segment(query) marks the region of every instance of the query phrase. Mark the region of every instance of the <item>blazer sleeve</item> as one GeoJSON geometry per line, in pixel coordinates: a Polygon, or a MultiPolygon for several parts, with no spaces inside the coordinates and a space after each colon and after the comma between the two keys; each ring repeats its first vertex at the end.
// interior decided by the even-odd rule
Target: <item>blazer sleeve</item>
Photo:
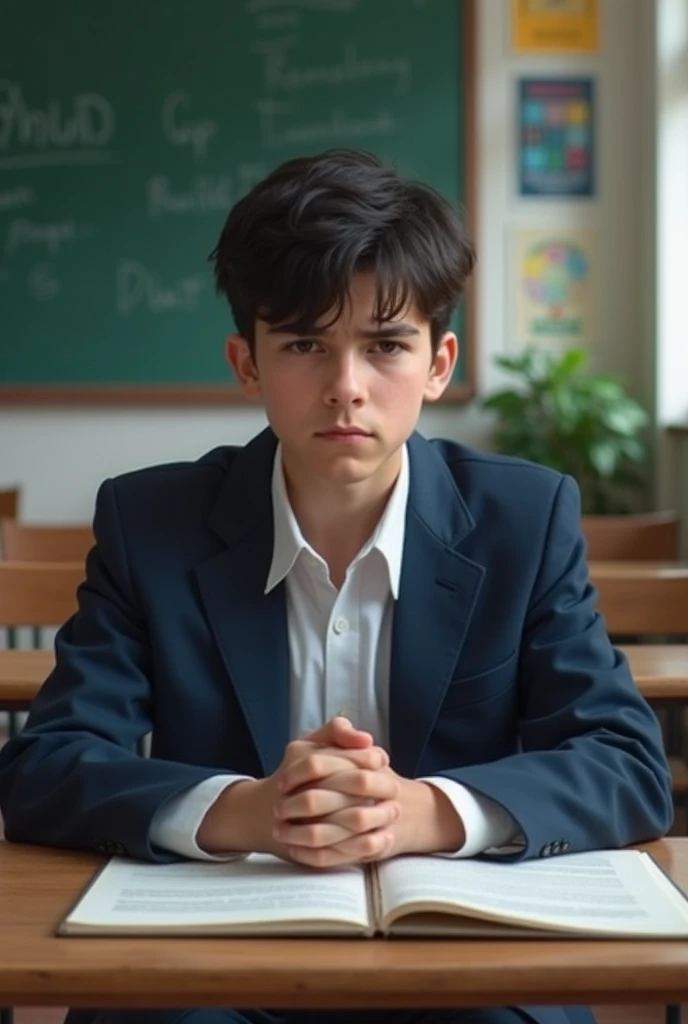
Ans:
{"type": "Polygon", "coordinates": [[[0,749],[0,807],[4,816],[6,837],[10,840],[76,848],[162,861],[178,859],[174,854],[151,845],[147,836],[154,814],[172,798],[217,773],[217,770],[138,756],[136,743],[152,729],[152,660],[144,619],[129,572],[113,483],[106,480],[98,494],[94,524],[96,545],[88,556],[85,581],[78,590],[78,613],[61,628],[55,640],[56,667],[35,699],[23,732],[0,749]]]}
{"type": "Polygon", "coordinates": [[[657,717],[636,688],[624,656],[610,644],[603,619],[596,610],[596,591],[589,581],[585,545],[580,528],[580,498],[577,483],[564,476],[556,494],[537,576],[531,593],[521,641],[519,669],[519,716],[520,752],[495,761],[438,773],[453,779],[496,801],[513,816],[525,838],[525,847],[509,859],[518,859],[599,848],[614,848],[664,835],[672,823],[673,811],[670,776],[657,717]]]}

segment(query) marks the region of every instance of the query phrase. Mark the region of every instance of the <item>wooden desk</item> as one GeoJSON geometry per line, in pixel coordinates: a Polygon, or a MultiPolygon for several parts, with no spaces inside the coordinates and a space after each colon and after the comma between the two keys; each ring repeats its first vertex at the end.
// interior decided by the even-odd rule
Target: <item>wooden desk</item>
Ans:
{"type": "MultiPolygon", "coordinates": [[[[42,1005],[96,1007],[253,1006],[278,1007],[438,1007],[517,1004],[679,1003],[688,999],[688,941],[485,940],[481,941],[439,940],[112,938],[57,938],[54,929],[101,861],[94,856],[0,842],[0,1005],[42,1005]]],[[[677,883],[688,889],[688,839],[670,839],[648,846],[677,883]]]]}
{"type": "MultiPolygon", "coordinates": [[[[683,725],[679,709],[680,705],[688,705],[688,645],[659,645],[631,645],[620,648],[628,658],[629,666],[638,689],[649,701],[661,701],[671,706],[666,726],[667,753],[677,755],[683,747],[683,725]]],[[[683,756],[669,756],[674,796],[685,800],[688,795],[688,764],[683,756]]]]}
{"type": "Polygon", "coordinates": [[[53,668],[55,663],[53,650],[4,650],[0,651],[0,710],[22,710],[27,709],[44,681],[53,668]]]}
{"type": "Polygon", "coordinates": [[[653,645],[632,645],[619,647],[627,657],[635,682],[642,694],[649,700],[674,701],[680,703],[688,703],[688,644],[665,645],[661,644],[653,645]]]}

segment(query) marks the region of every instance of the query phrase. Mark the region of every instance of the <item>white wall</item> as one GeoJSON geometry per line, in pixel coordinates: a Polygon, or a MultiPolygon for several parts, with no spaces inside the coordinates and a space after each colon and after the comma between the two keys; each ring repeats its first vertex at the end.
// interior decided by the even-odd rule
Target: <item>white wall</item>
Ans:
{"type": "Polygon", "coordinates": [[[656,69],[655,103],[657,128],[656,149],[658,188],[656,214],[657,236],[657,414],[659,451],[661,457],[658,487],[659,504],[678,508],[683,521],[682,555],[688,554],[688,430],[671,437],[660,429],[676,423],[688,428],[688,328],[686,316],[686,243],[688,229],[688,0],[657,0],[656,69]]]}
{"type": "Polygon", "coordinates": [[[657,42],[657,167],[658,175],[657,218],[658,251],[657,256],[657,313],[659,370],[657,385],[658,420],[660,424],[683,423],[688,422],[688,328],[686,314],[686,241],[688,237],[688,0],[659,0],[657,42]]]}
{"type": "MultiPolygon", "coordinates": [[[[656,0],[603,0],[603,52],[588,60],[515,57],[509,53],[508,32],[509,0],[479,0],[477,182],[478,186],[477,235],[480,271],[476,282],[479,386],[483,393],[499,383],[491,359],[508,345],[504,285],[506,266],[505,232],[508,225],[546,223],[551,216],[569,223],[593,223],[600,227],[604,294],[601,341],[593,354],[595,366],[624,373],[633,391],[647,403],[653,399],[651,314],[652,292],[648,272],[648,245],[652,231],[650,178],[652,130],[647,97],[654,76],[653,51],[647,40],[656,0]],[[575,203],[518,201],[515,196],[515,87],[518,74],[589,72],[598,75],[598,199],[575,203]]],[[[73,521],[89,519],[98,482],[114,473],[155,462],[194,458],[216,444],[244,442],[265,423],[259,410],[242,408],[210,409],[71,409],[27,406],[0,408],[0,487],[17,482],[24,488],[23,517],[30,520],[73,521]]],[[[487,420],[475,405],[466,409],[449,405],[425,411],[420,428],[428,435],[443,435],[483,447],[487,444],[487,420]]]]}

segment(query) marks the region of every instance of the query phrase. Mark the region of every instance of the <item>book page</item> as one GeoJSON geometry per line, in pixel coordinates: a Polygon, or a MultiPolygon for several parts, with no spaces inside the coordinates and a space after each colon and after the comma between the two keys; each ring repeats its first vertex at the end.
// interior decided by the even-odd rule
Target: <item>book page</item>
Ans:
{"type": "Polygon", "coordinates": [[[628,850],[563,855],[552,859],[513,863],[421,857],[402,857],[386,862],[378,868],[381,906],[380,919],[384,930],[403,914],[440,912],[572,933],[627,936],[688,936],[688,903],[647,854],[628,850]]]}
{"type": "Polygon", "coordinates": [[[256,853],[245,859],[222,863],[197,861],[168,864],[151,864],[114,857],[98,876],[66,919],[60,931],[65,934],[105,933],[136,934],[273,934],[362,932],[369,928],[365,875],[360,868],[352,867],[318,871],[256,853]]]}

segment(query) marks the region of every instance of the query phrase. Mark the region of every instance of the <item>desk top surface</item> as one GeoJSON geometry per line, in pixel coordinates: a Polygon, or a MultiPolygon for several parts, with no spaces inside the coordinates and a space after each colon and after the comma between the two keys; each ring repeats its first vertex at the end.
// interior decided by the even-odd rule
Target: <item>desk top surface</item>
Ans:
{"type": "MultiPolygon", "coordinates": [[[[627,1002],[680,1002],[688,999],[688,941],[486,940],[436,940],[153,938],[56,938],[55,929],[102,861],[91,855],[0,842],[0,1005],[145,1006],[196,1006],[211,1005],[319,1007],[463,1006],[476,1005],[627,1002]]],[[[671,839],[647,846],[679,885],[688,890],[688,839],[671,839]]]]}

